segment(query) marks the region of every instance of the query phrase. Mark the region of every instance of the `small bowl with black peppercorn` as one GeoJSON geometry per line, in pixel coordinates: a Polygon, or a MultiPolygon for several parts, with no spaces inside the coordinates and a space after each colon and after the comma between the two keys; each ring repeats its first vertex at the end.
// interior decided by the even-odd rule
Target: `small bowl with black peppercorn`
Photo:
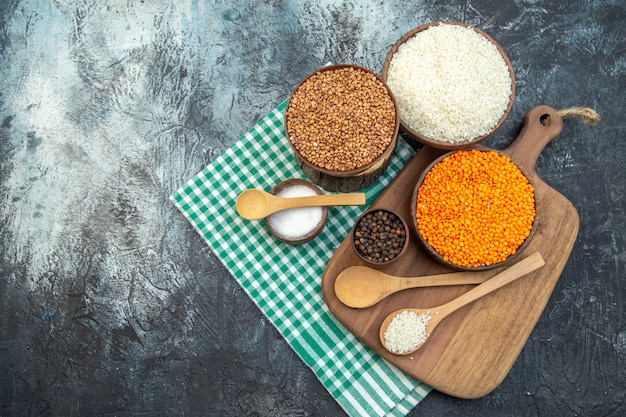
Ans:
{"type": "Polygon", "coordinates": [[[408,225],[402,217],[393,211],[381,208],[377,208],[368,210],[359,216],[352,231],[352,242],[354,250],[360,259],[370,266],[377,267],[387,266],[401,257],[406,251],[409,241],[409,232],[408,225]]]}

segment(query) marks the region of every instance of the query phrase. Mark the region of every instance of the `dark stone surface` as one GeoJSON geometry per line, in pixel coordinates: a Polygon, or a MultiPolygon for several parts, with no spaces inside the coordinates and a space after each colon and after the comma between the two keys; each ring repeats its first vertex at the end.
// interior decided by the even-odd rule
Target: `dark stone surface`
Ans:
{"type": "Polygon", "coordinates": [[[328,62],[357,64],[380,72],[387,50],[406,30],[432,20],[459,20],[482,28],[499,42],[511,60],[517,77],[517,96],[511,115],[486,145],[501,149],[515,139],[525,112],[536,105],[593,107],[603,118],[594,128],[569,119],[559,137],[545,149],[537,164],[540,177],[571,200],[581,216],[580,232],[571,257],[537,326],[507,378],[494,392],[478,400],[460,400],[433,392],[411,412],[410,416],[626,416],[626,284],[624,147],[626,68],[626,4],[620,1],[377,1],[262,1],[222,2],[3,0],[0,11],[0,416],[148,415],[295,416],[343,415],[342,410],[243,292],[166,197],[206,165],[286,97],[302,77],[328,62]]]}

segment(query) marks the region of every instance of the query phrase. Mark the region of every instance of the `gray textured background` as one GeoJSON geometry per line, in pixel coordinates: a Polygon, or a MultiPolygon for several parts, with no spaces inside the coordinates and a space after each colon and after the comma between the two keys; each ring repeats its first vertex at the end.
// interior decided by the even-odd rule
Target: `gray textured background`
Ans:
{"type": "Polygon", "coordinates": [[[433,392],[411,412],[410,416],[626,416],[626,283],[624,155],[626,64],[626,4],[621,1],[376,1],[198,1],[1,0],[0,15],[0,416],[42,415],[69,416],[106,415],[332,416],[344,413],[224,269],[167,198],[180,185],[203,168],[285,98],[305,75],[328,62],[357,64],[379,72],[389,47],[410,28],[434,20],[456,20],[479,26],[498,41],[510,57],[517,77],[517,97],[510,117],[486,145],[501,149],[514,140],[526,111],[539,103],[561,108],[580,105],[595,108],[604,119],[596,128],[568,120],[560,137],[543,151],[537,170],[544,180],[571,200],[580,213],[581,225],[577,243],[543,316],[510,373],[499,388],[484,398],[467,402],[433,392]]]}

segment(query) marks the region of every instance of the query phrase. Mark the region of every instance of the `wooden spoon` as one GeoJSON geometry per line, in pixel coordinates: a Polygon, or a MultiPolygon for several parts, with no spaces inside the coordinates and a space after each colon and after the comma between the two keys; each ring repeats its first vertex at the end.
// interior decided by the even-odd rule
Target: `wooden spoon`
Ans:
{"type": "Polygon", "coordinates": [[[302,207],[341,206],[364,205],[366,201],[365,193],[335,194],[289,198],[281,198],[262,190],[256,189],[246,189],[238,197],[236,203],[236,208],[239,214],[244,218],[250,220],[254,220],[261,219],[276,212],[288,209],[302,207]]]}
{"type": "Polygon", "coordinates": [[[406,289],[423,287],[457,285],[481,284],[490,277],[474,272],[457,272],[435,275],[412,277],[401,277],[390,275],[376,269],[366,266],[352,266],[345,269],[337,276],[334,287],[337,298],[348,307],[357,308],[365,308],[374,305],[389,295],[406,289]]]}
{"type": "Polygon", "coordinates": [[[381,325],[379,334],[380,340],[384,348],[390,352],[397,355],[407,355],[412,353],[423,346],[438,324],[450,314],[462,307],[496,290],[539,268],[545,264],[543,259],[539,252],[536,252],[520,261],[464,294],[449,302],[437,307],[422,309],[403,309],[397,310],[385,318],[381,325]],[[387,346],[385,335],[388,327],[393,319],[404,311],[415,312],[417,315],[425,318],[427,322],[425,326],[425,337],[415,346],[411,349],[400,352],[394,351],[387,346]]]}

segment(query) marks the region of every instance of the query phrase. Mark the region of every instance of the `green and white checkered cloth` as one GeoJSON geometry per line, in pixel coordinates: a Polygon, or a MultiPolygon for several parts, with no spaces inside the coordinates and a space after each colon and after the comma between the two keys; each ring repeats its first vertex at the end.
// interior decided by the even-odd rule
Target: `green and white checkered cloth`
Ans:
{"type": "MultiPolygon", "coordinates": [[[[429,387],[407,376],[365,346],[334,317],[323,300],[321,282],[325,267],[339,245],[345,238],[364,207],[330,207],[328,222],[322,233],[311,242],[296,246],[281,243],[270,234],[262,221],[248,221],[239,216],[234,206],[239,193],[248,188],[270,189],[279,182],[291,178],[305,178],[297,165],[284,132],[283,121],[286,100],[264,118],[239,140],[170,197],[245,291],[346,412],[351,416],[404,416],[431,391],[429,387]]],[[[412,156],[413,150],[400,139],[387,171],[376,184],[365,190],[369,206],[412,156]]]]}

